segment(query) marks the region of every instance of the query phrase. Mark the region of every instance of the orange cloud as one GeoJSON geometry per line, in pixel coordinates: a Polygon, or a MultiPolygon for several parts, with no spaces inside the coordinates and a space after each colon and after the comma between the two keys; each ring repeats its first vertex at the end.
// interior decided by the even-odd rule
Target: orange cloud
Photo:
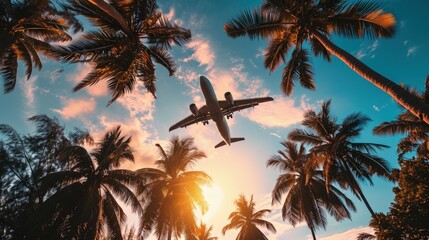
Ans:
{"type": "Polygon", "coordinates": [[[66,119],[75,118],[84,114],[93,112],[95,110],[96,104],[96,103],[93,97],[89,99],[71,99],[66,101],[64,107],[61,109],[54,109],[52,110],[60,114],[63,119],[66,119]]]}

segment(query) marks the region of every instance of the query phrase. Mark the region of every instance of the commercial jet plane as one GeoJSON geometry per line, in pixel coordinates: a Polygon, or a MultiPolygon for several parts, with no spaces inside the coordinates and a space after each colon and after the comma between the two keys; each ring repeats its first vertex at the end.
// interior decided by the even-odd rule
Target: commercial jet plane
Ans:
{"type": "Polygon", "coordinates": [[[183,128],[195,123],[201,122],[205,125],[208,124],[210,119],[214,121],[223,140],[214,147],[217,148],[225,145],[244,140],[244,138],[231,138],[229,128],[225,116],[229,119],[233,117],[233,112],[255,106],[262,102],[273,101],[273,98],[269,97],[234,100],[231,93],[227,92],[224,94],[225,100],[217,100],[217,98],[213,88],[209,80],[204,76],[200,76],[200,86],[207,104],[198,109],[193,102],[189,107],[192,114],[180,121],[170,127],[169,131],[179,128],[183,128]]]}

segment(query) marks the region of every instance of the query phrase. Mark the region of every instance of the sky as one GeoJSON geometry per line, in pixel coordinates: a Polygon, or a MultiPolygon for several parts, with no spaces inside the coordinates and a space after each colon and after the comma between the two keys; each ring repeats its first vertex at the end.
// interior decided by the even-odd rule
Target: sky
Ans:
{"type": "MultiPolygon", "coordinates": [[[[391,167],[397,167],[396,146],[401,136],[374,136],[371,129],[384,121],[392,120],[400,111],[398,105],[386,94],[355,73],[339,60],[334,57],[330,63],[312,56],[311,61],[315,77],[316,91],[307,90],[297,85],[291,98],[284,96],[280,90],[281,68],[270,74],[263,66],[263,51],[267,44],[265,40],[251,40],[247,38],[232,39],[227,36],[223,29],[224,24],[245,9],[252,9],[260,5],[261,0],[210,1],[206,0],[159,0],[160,8],[167,17],[181,26],[191,30],[193,39],[182,48],[174,47],[172,53],[177,64],[175,77],[169,77],[167,69],[157,66],[157,100],[148,94],[141,85],[132,93],[127,95],[108,107],[109,93],[104,82],[73,94],[72,89],[89,71],[89,66],[82,64],[63,64],[43,58],[43,70],[36,72],[27,82],[21,62],[17,86],[11,94],[0,94],[0,122],[8,124],[24,134],[34,129],[25,119],[37,114],[45,114],[51,117],[56,117],[70,130],[76,127],[86,129],[98,136],[120,123],[126,134],[132,136],[132,146],[135,152],[136,164],[128,163],[122,167],[133,169],[152,166],[157,157],[155,143],[165,146],[173,135],[181,137],[194,136],[197,147],[207,154],[193,169],[208,172],[213,180],[212,188],[208,191],[210,210],[202,219],[209,225],[213,225],[213,235],[228,240],[234,239],[238,231],[230,231],[223,237],[221,233],[222,227],[227,224],[229,213],[234,210],[233,202],[241,193],[249,198],[253,193],[258,209],[271,209],[272,213],[266,217],[277,227],[277,234],[266,233],[269,239],[310,239],[311,234],[304,222],[294,227],[281,219],[280,205],[271,206],[271,191],[279,174],[278,170],[266,168],[266,161],[278,151],[283,149],[280,144],[292,129],[299,127],[305,111],[309,109],[318,110],[321,102],[332,98],[332,112],[340,120],[351,113],[360,112],[372,119],[357,141],[387,144],[392,148],[379,152],[379,155],[386,159],[391,167]],[[233,119],[228,120],[232,137],[246,137],[244,141],[217,149],[213,148],[221,139],[213,122],[205,126],[199,124],[169,132],[170,126],[190,114],[189,104],[194,103],[200,108],[205,103],[199,87],[199,75],[204,75],[210,79],[219,99],[223,99],[223,94],[229,90],[235,99],[266,96],[272,96],[275,100],[235,114],[233,119]]],[[[392,81],[405,84],[422,90],[428,73],[429,57],[429,34],[423,20],[427,18],[428,0],[407,1],[403,0],[377,0],[385,5],[385,9],[393,13],[397,20],[397,33],[392,39],[346,39],[333,35],[331,40],[392,81]]],[[[327,227],[316,231],[319,240],[351,239],[361,232],[373,232],[368,226],[371,216],[363,204],[349,193],[357,208],[351,219],[338,222],[329,217],[327,227]]],[[[392,191],[393,183],[374,177],[374,186],[363,183],[363,191],[375,212],[387,212],[394,195],[392,191]]]]}

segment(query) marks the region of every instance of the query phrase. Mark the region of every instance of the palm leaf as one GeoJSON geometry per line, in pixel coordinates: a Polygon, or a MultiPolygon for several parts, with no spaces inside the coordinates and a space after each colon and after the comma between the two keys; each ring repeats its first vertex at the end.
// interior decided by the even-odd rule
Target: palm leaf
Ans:
{"type": "Polygon", "coordinates": [[[292,94],[294,87],[294,82],[300,81],[298,82],[305,88],[313,90],[316,88],[313,81],[313,74],[311,69],[311,65],[309,63],[309,57],[307,51],[304,49],[296,48],[292,54],[291,58],[284,69],[282,73],[281,89],[288,97],[292,94]]]}
{"type": "Polygon", "coordinates": [[[380,3],[372,1],[361,0],[354,3],[349,6],[345,6],[338,14],[328,17],[327,21],[336,33],[346,37],[356,38],[365,37],[373,38],[378,37],[392,37],[395,31],[394,26],[396,22],[394,16],[390,13],[383,13],[380,3]]]}
{"type": "Polygon", "coordinates": [[[236,38],[248,35],[250,39],[270,37],[275,31],[280,31],[284,30],[284,26],[279,15],[271,12],[264,12],[260,10],[255,10],[253,11],[244,11],[236,18],[232,20],[224,25],[224,29],[230,37],[236,38]]]}
{"type": "Polygon", "coordinates": [[[2,65],[0,68],[0,72],[3,76],[3,81],[4,93],[8,93],[14,90],[16,82],[17,74],[17,66],[18,68],[17,56],[14,51],[10,50],[6,52],[5,52],[3,56],[2,57],[2,62],[1,60],[2,65]]]}

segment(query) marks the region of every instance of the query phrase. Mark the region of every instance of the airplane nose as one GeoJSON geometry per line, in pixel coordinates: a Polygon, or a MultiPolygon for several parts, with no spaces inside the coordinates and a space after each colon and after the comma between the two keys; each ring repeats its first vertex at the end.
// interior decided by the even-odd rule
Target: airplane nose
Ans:
{"type": "Polygon", "coordinates": [[[209,84],[209,80],[204,76],[200,76],[200,85],[201,87],[206,86],[209,84]]]}

